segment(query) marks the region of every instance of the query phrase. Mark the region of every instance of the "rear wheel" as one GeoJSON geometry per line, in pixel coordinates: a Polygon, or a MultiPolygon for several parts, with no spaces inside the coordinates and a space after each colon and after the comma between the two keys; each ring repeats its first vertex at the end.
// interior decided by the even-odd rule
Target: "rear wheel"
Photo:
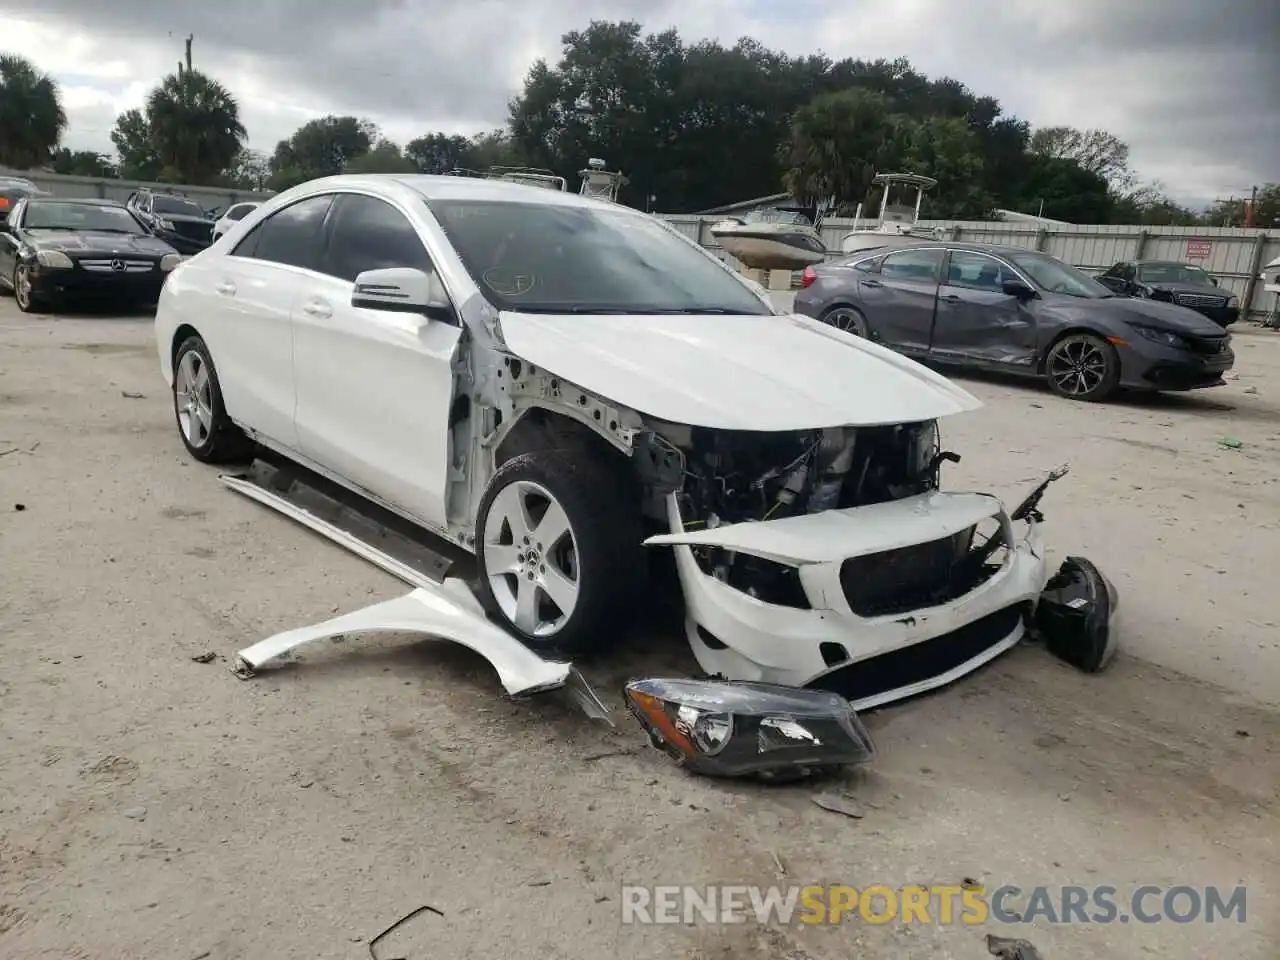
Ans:
{"type": "Polygon", "coordinates": [[[1111,396],[1117,388],[1120,376],[1119,356],[1112,345],[1096,335],[1082,333],[1069,335],[1054,343],[1046,357],[1045,375],[1051,389],[1060,396],[1086,402],[1100,402],[1111,396]]]}
{"type": "Polygon", "coordinates": [[[868,338],[868,329],[866,320],[863,314],[855,308],[848,306],[836,306],[825,312],[821,318],[823,322],[862,338],[868,338]]]}
{"type": "Polygon", "coordinates": [[[576,655],[609,645],[625,627],[644,579],[643,533],[638,505],[615,467],[587,449],[573,448],[529,453],[512,458],[495,473],[478,509],[476,550],[481,600],[491,616],[536,652],[576,655]]]}
{"type": "Polygon", "coordinates": [[[175,416],[183,444],[194,458],[205,463],[226,463],[245,459],[252,453],[252,444],[230,419],[225,410],[216,370],[207,346],[199,336],[191,336],[182,343],[175,354],[173,396],[175,416]]]}

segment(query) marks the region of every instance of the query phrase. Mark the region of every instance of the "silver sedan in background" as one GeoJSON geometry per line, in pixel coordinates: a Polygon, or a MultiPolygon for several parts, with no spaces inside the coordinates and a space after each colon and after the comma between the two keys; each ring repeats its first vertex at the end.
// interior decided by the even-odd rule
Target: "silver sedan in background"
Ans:
{"type": "Polygon", "coordinates": [[[1085,273],[1049,255],[1020,248],[924,241],[913,247],[861,251],[805,270],[793,310],[879,343],[918,360],[1043,378],[1056,394],[1080,401],[1103,401],[1122,388],[1141,390],[1185,390],[1219,385],[1235,360],[1229,337],[1221,327],[1188,308],[1169,303],[1119,297],[1085,273]]]}

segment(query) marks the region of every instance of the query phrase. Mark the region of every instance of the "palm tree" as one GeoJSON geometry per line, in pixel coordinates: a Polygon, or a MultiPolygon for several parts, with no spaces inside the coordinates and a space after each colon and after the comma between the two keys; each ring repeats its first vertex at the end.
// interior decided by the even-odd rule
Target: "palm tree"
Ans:
{"type": "Polygon", "coordinates": [[[25,169],[38,166],[49,161],[67,125],[67,119],[56,82],[23,57],[0,53],[0,165],[18,169],[25,169]]]}
{"type": "Polygon", "coordinates": [[[208,183],[232,165],[246,137],[246,131],[239,119],[237,102],[227,89],[215,80],[191,67],[191,40],[187,40],[186,63],[179,63],[178,71],[164,78],[149,96],[146,105],[146,115],[151,139],[168,178],[189,184],[208,183]]]}

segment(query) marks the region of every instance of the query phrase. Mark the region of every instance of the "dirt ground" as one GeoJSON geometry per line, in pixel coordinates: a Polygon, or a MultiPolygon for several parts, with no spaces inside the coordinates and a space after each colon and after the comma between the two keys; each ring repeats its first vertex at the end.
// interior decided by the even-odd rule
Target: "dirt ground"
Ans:
{"type": "MultiPolygon", "coordinates": [[[[233,651],[264,636],[405,592],[392,578],[224,488],[181,450],[146,319],[26,317],[0,300],[0,951],[0,958],[362,958],[377,932],[424,903],[444,914],[418,916],[377,946],[377,957],[719,960],[985,958],[984,933],[1028,937],[1048,960],[1280,956],[1280,592],[1275,585],[1280,507],[1280,335],[1240,330],[1236,378],[1205,393],[1087,406],[1058,400],[1033,385],[965,380],[989,406],[943,425],[946,446],[964,455],[944,481],[1016,497],[1050,467],[1069,460],[1073,471],[1045,497],[1054,554],[1086,553],[1121,589],[1125,652],[1104,675],[1086,677],[1028,644],[941,693],[865,716],[881,755],[839,784],[766,789],[691,779],[646,746],[625,714],[612,730],[553,700],[507,703],[484,661],[448,645],[394,637],[329,643],[247,683],[228,672],[233,651]],[[622,884],[959,884],[970,878],[988,886],[1114,885],[1124,896],[1142,884],[1248,887],[1247,923],[963,925],[621,926],[622,884]],[[811,802],[816,790],[849,792],[864,816],[846,819],[811,802]]],[[[620,680],[636,671],[690,667],[667,641],[586,669],[616,710],[620,680]]]]}

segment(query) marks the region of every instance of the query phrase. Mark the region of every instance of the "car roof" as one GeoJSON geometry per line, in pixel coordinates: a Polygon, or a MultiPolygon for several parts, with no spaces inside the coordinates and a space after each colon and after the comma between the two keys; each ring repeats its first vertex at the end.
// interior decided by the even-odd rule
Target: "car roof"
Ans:
{"type": "Polygon", "coordinates": [[[496,179],[440,175],[346,174],[312,180],[300,186],[298,196],[344,188],[364,188],[375,192],[386,190],[389,184],[396,184],[414,191],[427,200],[467,200],[542,204],[586,208],[604,207],[645,216],[639,211],[607,201],[572,193],[496,179]]]}
{"type": "Polygon", "coordinates": [[[852,257],[865,252],[868,259],[905,250],[934,249],[934,248],[985,253],[1006,257],[1017,254],[1036,254],[1042,252],[1020,247],[979,243],[972,241],[931,241],[923,241],[918,245],[911,244],[872,248],[845,255],[843,257],[852,257]]]}

